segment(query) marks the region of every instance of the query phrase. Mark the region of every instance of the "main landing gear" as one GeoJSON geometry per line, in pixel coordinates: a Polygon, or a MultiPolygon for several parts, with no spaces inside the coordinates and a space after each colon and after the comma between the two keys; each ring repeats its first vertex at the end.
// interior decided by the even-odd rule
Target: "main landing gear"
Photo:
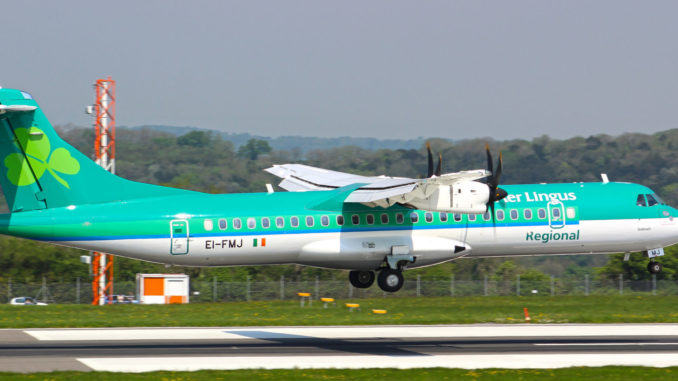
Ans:
{"type": "Polygon", "coordinates": [[[375,273],[372,271],[349,271],[349,280],[352,286],[359,288],[367,288],[371,286],[374,282],[375,278],[375,273]]]}
{"type": "Polygon", "coordinates": [[[394,270],[387,267],[380,270],[377,281],[379,286],[383,291],[388,292],[395,292],[401,289],[404,283],[404,278],[401,270],[394,270]]]}
{"type": "Polygon", "coordinates": [[[376,277],[379,287],[384,291],[389,292],[395,292],[401,289],[404,283],[404,278],[401,270],[394,270],[387,267],[380,269],[378,277],[377,278],[374,271],[349,271],[349,280],[352,286],[359,288],[369,288],[374,282],[376,277]]]}

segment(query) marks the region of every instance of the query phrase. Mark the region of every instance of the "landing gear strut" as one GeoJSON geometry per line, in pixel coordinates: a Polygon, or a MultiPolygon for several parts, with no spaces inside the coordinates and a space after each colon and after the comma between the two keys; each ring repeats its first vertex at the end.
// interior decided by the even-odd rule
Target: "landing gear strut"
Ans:
{"type": "Polygon", "coordinates": [[[352,286],[359,288],[367,288],[371,286],[374,282],[375,278],[375,273],[372,271],[349,271],[349,280],[352,286]]]}
{"type": "Polygon", "coordinates": [[[654,261],[650,261],[648,264],[647,268],[650,273],[655,274],[659,273],[662,271],[663,267],[661,264],[661,263],[654,261]]]}
{"type": "Polygon", "coordinates": [[[380,270],[377,281],[379,286],[383,291],[388,292],[395,292],[399,290],[403,286],[404,282],[404,278],[401,271],[392,269],[387,267],[380,270]]]}

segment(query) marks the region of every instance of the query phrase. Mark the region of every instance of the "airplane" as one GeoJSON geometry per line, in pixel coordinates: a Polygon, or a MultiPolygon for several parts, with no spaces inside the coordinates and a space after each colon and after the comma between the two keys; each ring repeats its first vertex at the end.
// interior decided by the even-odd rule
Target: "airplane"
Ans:
{"type": "Polygon", "coordinates": [[[663,266],[654,259],[663,255],[663,248],[678,242],[677,210],[665,204],[652,190],[639,184],[615,182],[581,183],[499,185],[502,169],[501,157],[495,169],[490,151],[486,146],[488,168],[442,174],[442,156],[434,170],[431,151],[428,147],[428,176],[418,179],[381,176],[360,176],[296,164],[276,165],[265,170],[281,178],[280,187],[289,191],[235,194],[210,194],[130,181],[109,173],[59,137],[32,96],[19,90],[0,88],[0,181],[10,212],[0,215],[0,234],[171,265],[196,266],[218,266],[292,264],[349,270],[349,283],[358,288],[369,288],[375,281],[385,292],[396,292],[404,285],[403,271],[463,258],[642,252],[649,257],[648,270],[657,274],[663,266]]]}

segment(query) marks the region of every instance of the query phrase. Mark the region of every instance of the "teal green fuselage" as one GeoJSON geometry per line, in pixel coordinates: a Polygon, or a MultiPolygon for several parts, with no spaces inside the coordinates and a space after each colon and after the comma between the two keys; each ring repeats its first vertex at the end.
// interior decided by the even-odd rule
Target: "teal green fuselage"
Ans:
{"type": "MultiPolygon", "coordinates": [[[[0,215],[0,233],[70,246],[108,251],[119,242],[126,242],[123,255],[158,262],[203,265],[222,265],[219,259],[206,263],[203,253],[205,248],[228,241],[236,245],[245,242],[246,251],[256,237],[260,247],[263,239],[271,245],[284,239],[294,248],[294,241],[299,240],[298,251],[313,236],[324,239],[333,235],[342,239],[354,237],[399,237],[423,234],[454,239],[468,244],[472,249],[472,256],[484,256],[483,247],[503,247],[506,243],[496,239],[497,233],[513,232],[548,253],[549,244],[572,244],[570,248],[558,249],[558,253],[599,252],[580,248],[579,243],[586,244],[590,234],[583,226],[588,222],[607,224],[643,220],[671,220],[678,215],[678,211],[666,205],[638,206],[635,201],[639,194],[653,194],[649,188],[635,184],[619,183],[571,183],[565,184],[532,184],[503,186],[510,196],[496,204],[496,217],[434,213],[395,206],[386,209],[336,202],[324,211],[308,207],[332,198],[332,191],[225,194],[216,195],[185,191],[173,196],[150,197],[96,204],[86,204],[0,215]],[[179,258],[171,250],[171,221],[186,221],[189,250],[179,258]],[[563,226],[556,226],[549,219],[548,205],[552,198],[562,205],[563,226]],[[148,253],[147,241],[154,241],[156,253],[148,253]],[[493,230],[495,238],[478,233],[493,230]],[[536,233],[522,233],[525,228],[535,229],[536,233]],[[547,216],[541,219],[539,209],[543,209],[547,216]],[[292,220],[295,216],[300,223],[293,227],[292,220]],[[234,226],[235,219],[240,219],[240,228],[234,226]],[[129,246],[138,248],[138,253],[131,252],[129,246]],[[343,224],[339,224],[337,216],[343,216],[343,224]],[[543,242],[550,233],[551,242],[543,242]],[[254,221],[253,226],[248,226],[248,220],[254,221]],[[552,238],[567,239],[566,243],[552,238]],[[225,220],[225,226],[220,226],[220,220],[225,220]],[[574,213],[567,217],[568,208],[574,213]],[[412,213],[417,216],[416,223],[412,218],[412,213]],[[314,224],[307,224],[309,217],[314,224]],[[275,224],[282,218],[282,225],[275,224]]],[[[272,251],[266,259],[237,255],[243,261],[237,264],[294,262],[286,252],[278,260],[272,251]]],[[[661,237],[659,244],[678,240],[678,227],[673,238],[661,237]]],[[[521,255],[507,245],[504,255],[521,255]]]]}

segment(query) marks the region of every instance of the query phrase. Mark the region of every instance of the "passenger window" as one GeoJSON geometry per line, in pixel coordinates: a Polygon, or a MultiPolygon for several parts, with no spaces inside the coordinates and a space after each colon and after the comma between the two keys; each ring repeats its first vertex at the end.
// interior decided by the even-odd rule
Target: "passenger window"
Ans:
{"type": "Polygon", "coordinates": [[[489,221],[491,217],[489,211],[486,211],[483,215],[483,220],[485,221],[489,221]]]}
{"type": "Polygon", "coordinates": [[[313,227],[314,225],[314,217],[312,216],[307,216],[306,219],[306,226],[309,227],[313,227]]]}
{"type": "Polygon", "coordinates": [[[497,220],[501,221],[504,220],[505,216],[505,214],[503,210],[497,210],[496,213],[497,220]]]}
{"type": "Polygon", "coordinates": [[[380,219],[381,217],[381,223],[384,224],[388,224],[389,222],[389,218],[388,214],[384,214],[386,213],[382,214],[381,213],[380,219]]]}
{"type": "Polygon", "coordinates": [[[222,218],[218,220],[219,228],[219,229],[223,230],[227,229],[227,220],[223,218],[222,218]]]}
{"type": "Polygon", "coordinates": [[[471,221],[475,221],[476,219],[476,215],[474,214],[469,214],[468,216],[468,220],[471,221]]]}
{"type": "Polygon", "coordinates": [[[276,220],[276,227],[279,228],[283,228],[284,226],[284,218],[282,217],[277,217],[276,220]]]}
{"type": "Polygon", "coordinates": [[[511,209],[510,212],[510,217],[513,221],[514,220],[518,219],[518,211],[515,209],[511,209]]]}
{"type": "Polygon", "coordinates": [[[329,217],[325,215],[324,214],[321,218],[321,225],[324,226],[328,226],[329,224],[329,217]]]}
{"type": "Polygon", "coordinates": [[[553,208],[552,210],[552,214],[553,218],[558,219],[559,219],[561,215],[561,211],[560,208],[553,208]]]}
{"type": "Polygon", "coordinates": [[[233,227],[236,229],[240,229],[242,224],[241,223],[241,219],[239,218],[235,218],[233,221],[233,227]]]}
{"type": "Polygon", "coordinates": [[[646,196],[647,198],[647,202],[649,207],[653,206],[658,204],[657,200],[651,194],[647,194],[646,196]]]}
{"type": "Polygon", "coordinates": [[[425,219],[427,223],[431,223],[433,220],[433,214],[430,212],[426,212],[425,215],[425,219]]]}
{"type": "Polygon", "coordinates": [[[546,218],[546,214],[545,209],[541,208],[539,209],[538,210],[538,215],[539,219],[544,219],[546,218]]]}
{"type": "Polygon", "coordinates": [[[448,218],[448,214],[445,212],[440,212],[439,214],[439,218],[441,222],[447,222],[448,218]]]}
{"type": "Polygon", "coordinates": [[[204,229],[207,231],[212,231],[213,229],[213,220],[209,219],[205,219],[207,220],[204,220],[204,229]]]}
{"type": "Polygon", "coordinates": [[[344,216],[342,215],[337,215],[336,217],[336,221],[337,225],[342,226],[344,225],[344,216]]]}
{"type": "Polygon", "coordinates": [[[575,217],[575,209],[572,207],[568,207],[566,210],[566,214],[568,219],[574,219],[575,217]]]}
{"type": "Polygon", "coordinates": [[[254,229],[256,226],[256,221],[255,219],[250,217],[250,218],[247,219],[247,225],[249,229],[254,229]]]}
{"type": "Polygon", "coordinates": [[[415,212],[411,212],[410,214],[410,218],[412,223],[417,223],[419,219],[419,217],[417,213],[415,212]]]}
{"type": "Polygon", "coordinates": [[[645,199],[645,197],[643,194],[639,194],[637,197],[637,203],[636,201],[637,206],[639,206],[643,207],[647,206],[645,199]]]}
{"type": "Polygon", "coordinates": [[[532,210],[530,209],[525,209],[524,212],[524,218],[528,220],[532,219],[532,210]]]}
{"type": "Polygon", "coordinates": [[[400,224],[404,223],[404,215],[401,213],[397,213],[396,216],[396,223],[400,224]]]}
{"type": "Polygon", "coordinates": [[[461,214],[455,213],[454,215],[454,219],[456,222],[460,222],[462,219],[462,218],[461,214]]]}
{"type": "Polygon", "coordinates": [[[268,217],[264,217],[263,219],[262,217],[262,227],[268,229],[270,226],[270,219],[268,217]]]}
{"type": "Polygon", "coordinates": [[[372,225],[373,225],[375,220],[374,219],[374,215],[370,214],[367,214],[366,218],[367,224],[372,225]]]}
{"type": "Polygon", "coordinates": [[[296,228],[297,227],[299,226],[299,220],[297,216],[293,216],[292,218],[291,216],[291,226],[296,228]]]}
{"type": "Polygon", "coordinates": [[[360,216],[356,214],[352,215],[352,224],[355,225],[359,225],[360,223],[360,216]]]}

